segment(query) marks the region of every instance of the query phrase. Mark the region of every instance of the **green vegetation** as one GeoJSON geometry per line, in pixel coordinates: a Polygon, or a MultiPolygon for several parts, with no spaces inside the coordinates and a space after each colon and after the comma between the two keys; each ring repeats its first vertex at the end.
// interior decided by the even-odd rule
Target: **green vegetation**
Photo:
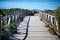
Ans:
{"type": "Polygon", "coordinates": [[[40,18],[41,21],[44,19],[40,18]]]}
{"type": "Polygon", "coordinates": [[[47,23],[46,22],[45,27],[50,28],[49,24],[47,23]]]}
{"type": "Polygon", "coordinates": [[[13,35],[12,34],[17,32],[16,27],[17,29],[17,25],[15,23],[11,23],[10,26],[7,26],[7,22],[5,18],[4,17],[2,24],[1,31],[1,35],[2,39],[9,38],[9,36],[13,35]]]}
{"type": "MultiPolygon", "coordinates": [[[[54,28],[52,28],[51,27],[48,29],[49,32],[53,34],[56,34],[55,31],[57,31],[58,33],[60,33],[60,7],[57,8],[56,10],[45,10],[45,12],[54,15],[55,17],[54,17],[58,25],[57,25],[57,27],[56,27],[56,24],[52,26],[54,28]],[[56,29],[58,27],[58,29],[56,29]],[[55,13],[53,14],[53,13],[55,13]]],[[[44,25],[47,27],[49,27],[49,24],[44,25]]]]}
{"type": "MultiPolygon", "coordinates": [[[[20,8],[11,8],[11,9],[0,9],[0,15],[4,16],[5,17],[5,16],[13,13],[20,13],[22,15],[20,16],[20,21],[23,21],[23,19],[25,16],[28,16],[28,15],[30,16],[30,15],[33,15],[38,12],[34,10],[20,9],[20,8]],[[21,13],[22,13],[22,14],[21,13]]],[[[7,21],[6,18],[3,18],[3,20],[2,20],[2,28],[1,28],[2,39],[6,38],[14,34],[14,33],[17,33],[17,29],[16,28],[17,28],[17,25],[16,22],[11,22],[10,25],[7,25],[7,21]]]]}
{"type": "Polygon", "coordinates": [[[9,31],[7,25],[6,27],[7,23],[7,22],[5,18],[4,19],[2,23],[1,32],[2,35],[6,37],[9,36],[9,31]]]}
{"type": "Polygon", "coordinates": [[[12,33],[16,33],[17,32],[16,27],[17,29],[17,25],[15,23],[11,23],[10,26],[10,32],[12,33]]]}
{"type": "Polygon", "coordinates": [[[10,14],[16,12],[20,11],[18,12],[24,12],[24,15],[33,15],[38,12],[34,10],[23,9],[17,8],[12,8],[8,9],[0,9],[0,15],[6,16],[4,15],[10,14]]]}
{"type": "Polygon", "coordinates": [[[56,33],[54,29],[53,28],[49,28],[48,30],[52,35],[56,35],[56,33]]]}
{"type": "Polygon", "coordinates": [[[58,24],[58,31],[60,34],[60,7],[58,7],[55,11],[55,18],[58,24]]]}
{"type": "Polygon", "coordinates": [[[45,12],[49,14],[54,15],[54,10],[44,10],[45,12]]]}
{"type": "Polygon", "coordinates": [[[6,37],[10,36],[9,35],[9,31],[7,27],[5,26],[1,28],[2,35],[6,37]]]}
{"type": "Polygon", "coordinates": [[[60,29],[58,29],[58,33],[60,33],[60,29]]]}
{"type": "Polygon", "coordinates": [[[54,29],[55,28],[50,27],[49,24],[45,24],[45,27],[47,27],[49,32],[53,35],[56,35],[56,33],[54,29]]]}
{"type": "Polygon", "coordinates": [[[23,21],[23,16],[20,16],[20,21],[23,21]]]}
{"type": "Polygon", "coordinates": [[[4,15],[8,14],[18,11],[22,11],[24,9],[16,8],[12,8],[10,9],[0,9],[0,15],[6,16],[4,15]]]}
{"type": "Polygon", "coordinates": [[[7,26],[7,22],[5,18],[2,23],[4,27],[6,24],[7,26]]]}

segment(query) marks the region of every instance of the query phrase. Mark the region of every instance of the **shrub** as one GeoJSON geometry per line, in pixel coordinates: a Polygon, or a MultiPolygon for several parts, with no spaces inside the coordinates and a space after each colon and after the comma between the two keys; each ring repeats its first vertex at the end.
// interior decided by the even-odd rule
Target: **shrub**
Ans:
{"type": "Polygon", "coordinates": [[[21,15],[20,17],[20,21],[23,21],[23,17],[21,15]]]}
{"type": "Polygon", "coordinates": [[[7,37],[8,35],[9,37],[9,32],[8,28],[4,26],[4,27],[1,28],[1,31],[3,35],[7,37]]]}
{"type": "Polygon", "coordinates": [[[7,23],[6,19],[3,19],[2,25],[5,26],[7,23]]]}
{"type": "Polygon", "coordinates": [[[6,27],[7,23],[7,22],[5,18],[4,18],[2,23],[1,32],[3,35],[4,36],[6,37],[10,35],[8,34],[10,34],[7,26],[6,27]]]}
{"type": "Polygon", "coordinates": [[[44,24],[46,25],[44,26],[49,28],[50,27],[49,24],[44,24]]]}
{"type": "Polygon", "coordinates": [[[60,29],[58,29],[58,33],[60,33],[60,29]]]}
{"type": "Polygon", "coordinates": [[[55,14],[55,19],[56,19],[58,26],[57,24],[58,28],[58,33],[60,30],[60,5],[55,11],[54,16],[55,14]]]}
{"type": "Polygon", "coordinates": [[[48,30],[52,35],[56,35],[56,33],[53,28],[49,28],[48,30]]]}
{"type": "Polygon", "coordinates": [[[16,31],[17,25],[15,23],[11,23],[10,25],[10,29],[11,33],[16,33],[16,31]]]}
{"type": "Polygon", "coordinates": [[[39,19],[42,21],[42,18],[39,19]]]}

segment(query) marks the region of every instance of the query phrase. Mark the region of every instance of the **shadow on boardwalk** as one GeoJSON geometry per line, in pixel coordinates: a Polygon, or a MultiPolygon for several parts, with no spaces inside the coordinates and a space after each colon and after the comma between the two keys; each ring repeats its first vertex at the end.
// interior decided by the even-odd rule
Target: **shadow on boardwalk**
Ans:
{"type": "Polygon", "coordinates": [[[29,18],[29,19],[27,23],[26,33],[24,38],[22,39],[25,40],[26,39],[28,35],[28,31],[30,19],[30,15],[29,18]]]}

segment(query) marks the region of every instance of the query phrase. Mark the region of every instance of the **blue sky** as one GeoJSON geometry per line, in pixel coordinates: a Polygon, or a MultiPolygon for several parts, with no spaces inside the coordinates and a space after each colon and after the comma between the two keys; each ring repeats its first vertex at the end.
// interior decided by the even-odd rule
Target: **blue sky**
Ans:
{"type": "Polygon", "coordinates": [[[0,0],[1,1],[12,1],[10,2],[15,1],[16,3],[16,1],[20,2],[18,1],[23,2],[59,2],[59,0],[0,0]]]}
{"type": "Polygon", "coordinates": [[[35,9],[41,10],[50,9],[56,9],[59,5],[60,7],[60,1],[58,0],[51,0],[53,1],[49,0],[0,0],[0,8],[19,8],[32,10],[35,9]]]}

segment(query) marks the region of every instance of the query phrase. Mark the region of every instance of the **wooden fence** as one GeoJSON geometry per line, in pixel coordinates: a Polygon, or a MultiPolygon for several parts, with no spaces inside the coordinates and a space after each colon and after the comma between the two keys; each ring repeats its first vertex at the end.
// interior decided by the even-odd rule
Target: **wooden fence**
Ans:
{"type": "Polygon", "coordinates": [[[51,25],[51,29],[52,27],[59,36],[60,34],[58,34],[58,26],[57,22],[54,17],[53,15],[45,13],[46,12],[39,12],[39,16],[44,20],[51,25]]]}
{"type": "Polygon", "coordinates": [[[20,17],[20,16],[24,16],[23,17],[27,15],[22,15],[25,13],[21,12],[23,13],[17,12],[16,13],[12,13],[8,15],[4,16],[0,16],[0,40],[1,38],[2,33],[1,29],[3,26],[4,19],[6,22],[6,28],[7,26],[8,30],[11,23],[16,23],[17,25],[18,26],[21,21],[19,20],[21,20],[20,17]]]}

